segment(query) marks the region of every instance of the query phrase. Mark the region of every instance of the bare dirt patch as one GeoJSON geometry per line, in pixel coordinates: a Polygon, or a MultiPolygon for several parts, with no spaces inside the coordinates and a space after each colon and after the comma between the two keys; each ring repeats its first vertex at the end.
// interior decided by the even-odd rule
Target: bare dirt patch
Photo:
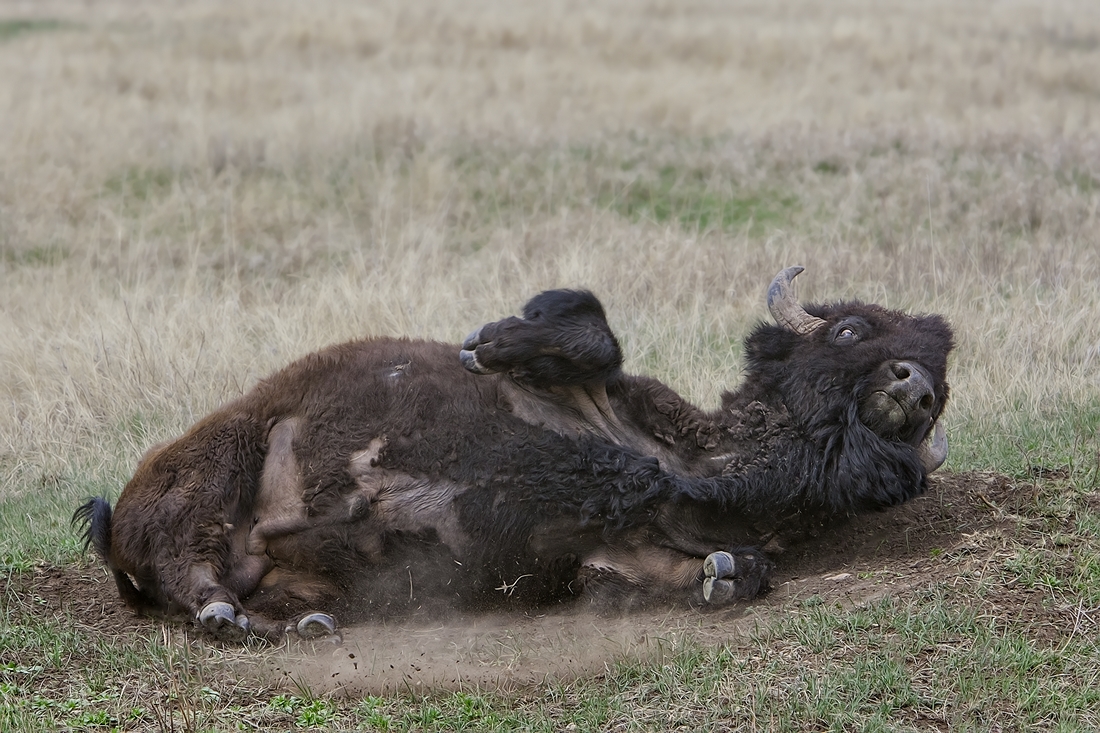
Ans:
{"type": "Polygon", "coordinates": [[[21,617],[51,617],[69,622],[72,626],[89,628],[106,635],[121,635],[147,631],[151,621],[138,617],[122,604],[113,581],[104,568],[94,566],[74,567],[57,567],[44,565],[35,568],[30,572],[0,578],[0,596],[11,620],[21,617]]]}
{"type": "Polygon", "coordinates": [[[975,562],[1000,548],[1017,525],[1008,516],[1032,491],[1001,475],[969,473],[936,477],[926,495],[899,508],[862,516],[774,554],[777,565],[771,592],[756,602],[717,611],[682,608],[633,613],[613,618],[562,609],[537,616],[515,614],[459,616],[433,622],[354,626],[344,630],[341,644],[298,645],[261,662],[266,674],[313,689],[352,695],[432,688],[520,688],[548,680],[560,680],[595,674],[624,657],[656,659],[689,641],[706,644],[736,644],[757,625],[802,602],[859,604],[942,580],[949,562],[953,570],[960,554],[975,562]]]}
{"type": "Polygon", "coordinates": [[[1018,509],[1033,496],[1034,488],[1001,475],[981,473],[935,476],[926,495],[898,508],[864,515],[806,540],[775,556],[778,566],[767,602],[774,606],[819,595],[825,601],[846,599],[856,604],[897,589],[909,588],[943,577],[944,560],[962,555],[983,554],[1003,544],[1002,538],[1016,531],[1018,509]]]}
{"type": "MultiPolygon", "coordinates": [[[[994,474],[969,473],[937,476],[926,495],[896,509],[865,515],[772,554],[777,564],[772,590],[757,602],[716,611],[683,608],[652,610],[613,618],[563,609],[540,614],[460,615],[428,621],[364,625],[345,628],[340,642],[296,643],[235,657],[234,667],[248,666],[250,675],[292,690],[303,685],[315,692],[352,695],[443,688],[513,689],[598,673],[623,658],[657,659],[689,642],[708,644],[738,644],[754,627],[800,605],[821,603],[853,605],[912,590],[985,564],[1021,531],[1017,511],[1032,498],[1034,488],[994,474]]],[[[9,611],[52,615],[111,636],[146,632],[155,621],[139,618],[121,605],[110,576],[97,567],[44,567],[0,581],[0,593],[7,601],[9,611]]],[[[1032,591],[1005,589],[998,594],[999,602],[1023,611],[1036,606],[1032,591]]]]}

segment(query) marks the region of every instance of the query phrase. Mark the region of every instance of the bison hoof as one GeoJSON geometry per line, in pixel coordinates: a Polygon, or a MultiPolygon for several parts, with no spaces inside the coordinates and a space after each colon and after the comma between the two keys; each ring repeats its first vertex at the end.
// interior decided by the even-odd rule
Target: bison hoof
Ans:
{"type": "Polygon", "coordinates": [[[730,552],[719,551],[711,554],[706,557],[703,564],[704,579],[703,584],[703,593],[704,599],[707,603],[717,605],[725,604],[735,600],[738,594],[738,589],[736,583],[729,579],[734,577],[737,566],[736,560],[730,552]]]}
{"type": "Polygon", "coordinates": [[[235,642],[243,640],[250,633],[250,623],[247,617],[243,615],[237,615],[233,606],[225,602],[213,602],[206,605],[198,615],[198,621],[202,628],[210,633],[219,640],[235,642]]]}
{"type": "Polygon", "coordinates": [[[737,586],[733,581],[711,577],[706,577],[703,582],[703,593],[704,599],[708,604],[719,605],[729,603],[737,598],[737,586]]]}
{"type": "Polygon", "coordinates": [[[296,630],[299,637],[306,640],[312,640],[332,636],[336,634],[336,623],[332,616],[322,613],[312,613],[305,616],[299,620],[296,626],[296,630]]]}
{"type": "Polygon", "coordinates": [[[480,336],[483,326],[474,331],[464,340],[459,354],[459,358],[462,365],[466,370],[479,375],[495,374],[497,370],[487,367],[480,362],[476,353],[477,349],[481,344],[480,336]]]}
{"type": "Polygon", "coordinates": [[[730,552],[720,551],[711,554],[705,558],[703,565],[704,577],[719,579],[734,577],[736,566],[736,560],[730,552]]]}
{"type": "Polygon", "coordinates": [[[488,368],[481,364],[478,359],[475,351],[471,350],[461,350],[459,354],[460,361],[462,365],[466,370],[479,375],[486,375],[495,373],[494,370],[488,368]]]}

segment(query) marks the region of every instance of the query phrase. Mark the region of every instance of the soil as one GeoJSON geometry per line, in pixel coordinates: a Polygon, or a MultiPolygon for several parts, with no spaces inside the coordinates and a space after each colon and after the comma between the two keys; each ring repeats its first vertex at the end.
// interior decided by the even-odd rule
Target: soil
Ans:
{"type": "MultiPolygon", "coordinates": [[[[771,591],[760,599],[721,610],[659,609],[613,617],[561,610],[540,614],[455,615],[442,620],[354,626],[342,629],[342,639],[315,643],[295,642],[240,657],[234,664],[251,666],[250,674],[292,689],[303,684],[316,693],[374,694],[431,688],[520,688],[543,682],[596,674],[623,658],[659,658],[687,642],[736,643],[756,626],[799,603],[858,604],[944,580],[944,572],[958,572],[958,557],[977,567],[1005,546],[1006,539],[1019,531],[1018,513],[1035,489],[994,474],[970,473],[935,476],[926,495],[897,508],[865,515],[788,548],[768,548],[776,564],[771,591]]],[[[107,634],[148,634],[150,627],[166,622],[137,617],[120,603],[112,579],[101,567],[44,567],[0,581],[0,592],[34,605],[36,614],[55,614],[107,634]]],[[[1025,609],[1032,600],[1023,589],[1019,596],[998,601],[1025,609]]]]}

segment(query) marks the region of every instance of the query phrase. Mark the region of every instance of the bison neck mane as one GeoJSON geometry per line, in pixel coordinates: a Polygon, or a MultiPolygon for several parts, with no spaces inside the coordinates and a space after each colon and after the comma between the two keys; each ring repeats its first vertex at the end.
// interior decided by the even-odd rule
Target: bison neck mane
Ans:
{"type": "MultiPolygon", "coordinates": [[[[946,400],[946,355],[952,345],[950,331],[939,316],[910,317],[858,302],[808,308],[812,312],[835,321],[838,313],[872,322],[879,330],[869,348],[840,351],[829,346],[826,332],[817,342],[773,326],[760,325],[746,341],[749,368],[744,383],[735,391],[725,393],[717,411],[702,411],[656,380],[620,374],[607,385],[610,401],[625,424],[649,427],[648,444],[622,446],[656,457],[669,475],[668,506],[696,505],[691,511],[714,518],[715,526],[755,526],[765,536],[778,529],[795,530],[862,511],[896,505],[924,492],[927,477],[915,444],[926,438],[926,431],[909,440],[882,438],[861,421],[859,395],[870,389],[862,374],[892,357],[921,358],[938,381],[937,414],[946,400]]],[[[643,505],[653,499],[639,497],[643,505]]]]}

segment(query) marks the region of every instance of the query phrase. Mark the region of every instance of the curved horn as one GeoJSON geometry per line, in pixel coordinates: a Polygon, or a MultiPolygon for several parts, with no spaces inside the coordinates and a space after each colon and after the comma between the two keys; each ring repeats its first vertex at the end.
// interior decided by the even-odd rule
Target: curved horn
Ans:
{"type": "Polygon", "coordinates": [[[945,461],[948,455],[948,444],[946,432],[941,423],[937,422],[931,439],[921,443],[918,449],[918,454],[926,474],[930,474],[939,468],[945,461]]]}
{"type": "Polygon", "coordinates": [[[797,301],[793,294],[792,280],[805,269],[801,266],[792,266],[783,270],[774,278],[767,291],[767,302],[770,313],[778,325],[799,335],[808,335],[826,323],[824,320],[808,314],[797,301]]]}

